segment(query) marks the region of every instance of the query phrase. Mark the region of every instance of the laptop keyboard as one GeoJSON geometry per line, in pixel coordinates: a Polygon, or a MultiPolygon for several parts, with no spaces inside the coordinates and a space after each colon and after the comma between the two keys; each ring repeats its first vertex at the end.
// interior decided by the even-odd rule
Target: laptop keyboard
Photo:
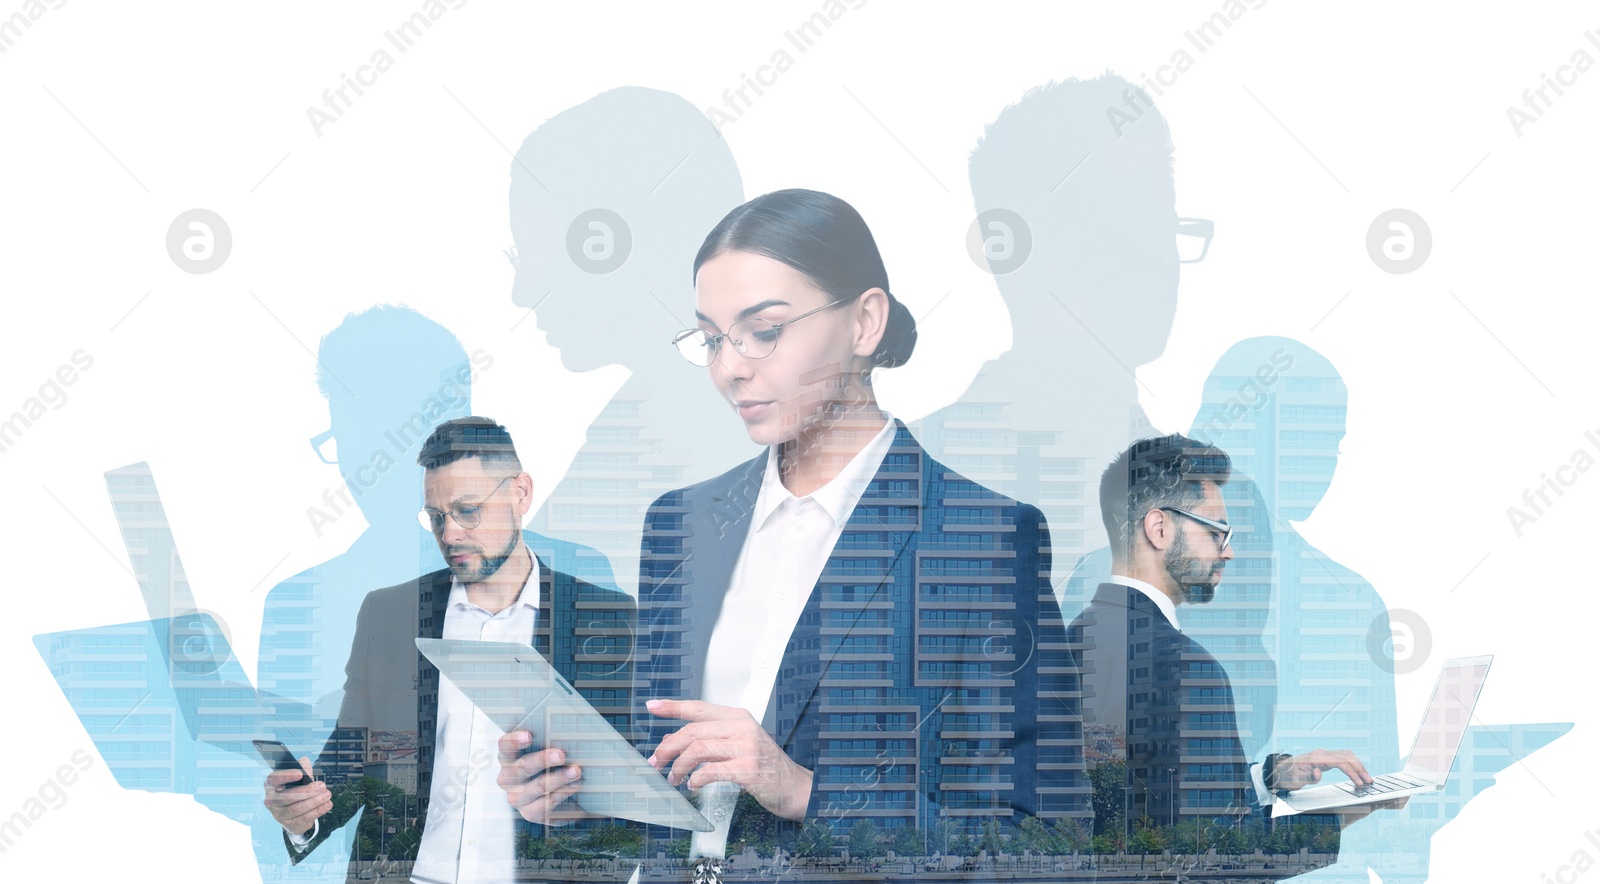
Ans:
{"type": "Polygon", "coordinates": [[[1423,783],[1414,781],[1395,775],[1376,776],[1373,783],[1364,787],[1358,787],[1349,782],[1337,784],[1339,788],[1357,797],[1379,794],[1423,786],[1423,783]]]}

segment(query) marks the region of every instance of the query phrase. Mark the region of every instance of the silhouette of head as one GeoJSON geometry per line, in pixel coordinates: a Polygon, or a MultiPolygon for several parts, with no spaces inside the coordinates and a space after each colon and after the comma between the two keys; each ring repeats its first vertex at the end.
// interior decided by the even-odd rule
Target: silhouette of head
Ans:
{"type": "Polygon", "coordinates": [[[702,112],[675,94],[637,87],[624,87],[607,92],[552,117],[526,138],[511,165],[510,218],[515,244],[513,302],[534,309],[538,324],[570,370],[673,359],[668,342],[673,332],[692,323],[681,306],[687,302],[681,267],[700,244],[700,235],[742,200],[742,186],[731,150],[702,112]]]}
{"type": "Polygon", "coordinates": [[[1235,453],[1235,470],[1254,479],[1263,503],[1280,518],[1303,519],[1321,502],[1334,471],[1346,423],[1347,391],[1339,373],[1324,355],[1295,339],[1273,336],[1247,338],[1231,346],[1217,361],[1206,381],[1201,404],[1190,433],[1196,438],[1235,453]]]}
{"type": "MultiPolygon", "coordinates": [[[[415,453],[431,426],[449,417],[470,413],[471,366],[462,345],[449,330],[407,307],[380,305],[348,316],[323,338],[319,346],[317,383],[329,407],[334,458],[355,501],[370,525],[409,523],[420,503],[420,471],[412,464],[415,453]]],[[[318,450],[327,453],[326,442],[318,450]]]]}
{"type": "Polygon", "coordinates": [[[1007,210],[1021,217],[1031,236],[1031,249],[1019,267],[996,276],[1016,329],[1060,327],[1076,337],[1085,327],[1129,367],[1155,360],[1163,350],[1175,315],[1178,278],[1177,221],[1173,175],[1173,148],[1165,120],[1142,89],[1110,73],[1090,80],[1069,79],[1033,89],[989,124],[970,158],[971,185],[980,219],[991,210],[1007,210]]]}

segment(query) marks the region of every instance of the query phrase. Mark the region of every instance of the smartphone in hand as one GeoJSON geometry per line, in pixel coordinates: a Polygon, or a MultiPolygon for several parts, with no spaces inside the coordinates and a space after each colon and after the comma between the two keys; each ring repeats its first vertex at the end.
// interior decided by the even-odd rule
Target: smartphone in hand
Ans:
{"type": "Polygon", "coordinates": [[[276,770],[293,770],[301,773],[301,778],[296,782],[289,784],[290,788],[307,785],[313,782],[312,778],[304,771],[299,762],[281,741],[271,740],[253,740],[253,744],[264,760],[276,770]]]}

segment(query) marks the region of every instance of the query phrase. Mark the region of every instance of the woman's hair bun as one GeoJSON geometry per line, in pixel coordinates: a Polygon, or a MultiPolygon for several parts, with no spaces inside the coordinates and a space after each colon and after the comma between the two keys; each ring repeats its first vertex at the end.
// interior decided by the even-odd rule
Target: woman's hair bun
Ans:
{"type": "Polygon", "coordinates": [[[898,367],[908,361],[914,351],[918,336],[915,320],[907,308],[890,293],[889,298],[889,311],[884,334],[872,358],[875,367],[886,368],[898,367]]]}

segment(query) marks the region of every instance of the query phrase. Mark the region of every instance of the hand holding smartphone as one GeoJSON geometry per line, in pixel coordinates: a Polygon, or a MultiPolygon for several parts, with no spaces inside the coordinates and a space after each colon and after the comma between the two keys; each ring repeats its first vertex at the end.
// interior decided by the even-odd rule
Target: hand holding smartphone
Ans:
{"type": "Polygon", "coordinates": [[[289,770],[301,772],[301,777],[298,781],[288,784],[291,787],[305,786],[313,782],[312,778],[304,771],[299,762],[281,741],[271,740],[253,740],[253,745],[264,760],[276,770],[289,770]]]}

